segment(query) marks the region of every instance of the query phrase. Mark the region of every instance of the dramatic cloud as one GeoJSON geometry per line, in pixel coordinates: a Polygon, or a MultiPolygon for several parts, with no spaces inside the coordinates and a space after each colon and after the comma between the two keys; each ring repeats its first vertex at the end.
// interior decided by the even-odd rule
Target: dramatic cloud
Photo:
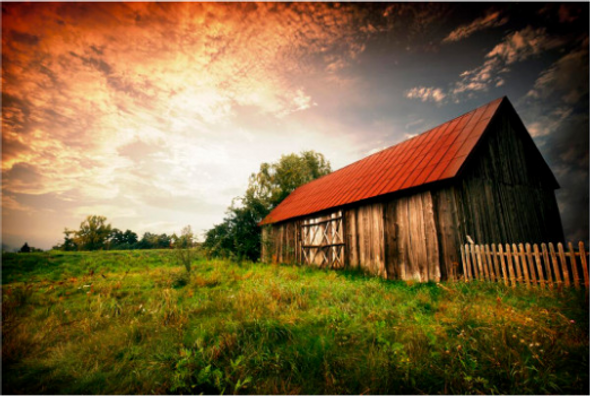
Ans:
{"type": "Polygon", "coordinates": [[[590,127],[588,115],[588,40],[586,36],[575,49],[560,58],[540,74],[533,87],[519,102],[524,122],[548,161],[561,187],[557,192],[557,196],[566,236],[574,240],[588,240],[589,232],[587,224],[575,219],[588,219],[588,196],[589,184],[588,131],[590,127]]]}
{"type": "MultiPolygon", "coordinates": [[[[571,41],[587,33],[586,5],[557,5],[541,16],[538,5],[522,5],[547,24],[522,19],[511,7],[464,4],[459,8],[447,4],[255,3],[81,3],[2,3],[2,203],[3,242],[20,246],[26,241],[44,249],[61,240],[63,227],[77,227],[85,214],[105,215],[117,228],[129,228],[137,232],[175,232],[190,223],[198,233],[220,221],[233,198],[244,193],[249,175],[263,162],[277,161],[281,155],[314,148],[327,156],[335,170],[359,159],[373,149],[386,147],[482,104],[498,86],[531,103],[529,123],[542,144],[555,135],[551,127],[562,131],[584,122],[577,104],[587,98],[587,52],[571,48],[571,41]],[[545,71],[535,80],[513,85],[514,79],[530,74],[518,68],[528,59],[543,59],[545,71]],[[467,15],[484,15],[457,28],[446,24],[468,6],[467,15]],[[485,30],[486,47],[474,42],[475,32],[485,30]],[[568,44],[567,51],[549,59],[562,42],[568,44]],[[472,62],[472,55],[448,56],[455,54],[481,54],[481,64],[472,62]],[[541,102],[553,105],[538,111],[541,102]],[[564,34],[550,30],[556,24],[564,34]]],[[[579,163],[563,161],[555,165],[564,170],[579,163]]]]}
{"type": "Polygon", "coordinates": [[[410,99],[420,99],[422,102],[431,101],[439,103],[447,96],[443,93],[442,89],[433,87],[416,87],[406,91],[405,96],[410,99]]]}
{"type": "Polygon", "coordinates": [[[552,37],[546,33],[546,29],[542,28],[535,29],[528,25],[527,27],[519,31],[514,32],[508,35],[489,52],[485,56],[486,59],[482,65],[470,70],[460,73],[461,80],[456,82],[450,93],[454,96],[457,102],[459,99],[458,95],[476,91],[486,91],[492,87],[501,87],[505,82],[501,75],[510,71],[509,65],[520,62],[562,45],[565,42],[559,38],[552,37]]]}
{"type": "MultiPolygon", "coordinates": [[[[337,78],[364,50],[363,41],[372,34],[366,28],[365,13],[356,8],[323,4],[289,4],[129,3],[45,4],[3,4],[3,134],[3,204],[5,209],[23,210],[10,194],[65,194],[75,190],[82,200],[126,200],[135,207],[117,209],[117,203],[75,204],[65,213],[60,228],[80,215],[101,211],[114,221],[153,215],[150,209],[163,203],[153,197],[167,197],[169,205],[182,196],[177,208],[195,217],[210,205],[232,202],[227,192],[243,186],[262,160],[272,160],[282,152],[310,148],[310,141],[333,140],[318,124],[315,130],[302,131],[295,123],[281,129],[283,133],[301,138],[295,142],[275,133],[274,123],[321,105],[309,94],[310,76],[321,72],[321,79],[337,78]],[[262,130],[251,130],[242,109],[268,120],[262,130]],[[302,139],[316,133],[314,139],[302,139]]],[[[197,229],[211,226],[197,217],[197,229]]],[[[221,219],[224,209],[217,209],[216,218],[221,219]]]]}
{"type": "Polygon", "coordinates": [[[454,30],[446,37],[441,42],[446,43],[455,42],[466,38],[478,31],[490,28],[501,26],[508,22],[508,17],[502,17],[502,13],[498,11],[488,11],[484,17],[478,18],[469,24],[461,26],[454,30]]]}
{"type": "Polygon", "coordinates": [[[507,65],[509,65],[515,62],[519,62],[553,48],[556,48],[565,42],[561,39],[552,37],[547,34],[545,28],[539,28],[535,29],[528,25],[525,29],[513,33],[509,35],[499,44],[494,47],[486,56],[486,58],[497,58],[507,65]]]}
{"type": "Polygon", "coordinates": [[[582,45],[582,49],[567,54],[561,58],[541,74],[534,84],[534,88],[528,92],[528,96],[538,99],[544,99],[556,92],[560,93],[564,102],[570,104],[577,103],[582,97],[588,93],[588,41],[586,40],[582,45]]]}

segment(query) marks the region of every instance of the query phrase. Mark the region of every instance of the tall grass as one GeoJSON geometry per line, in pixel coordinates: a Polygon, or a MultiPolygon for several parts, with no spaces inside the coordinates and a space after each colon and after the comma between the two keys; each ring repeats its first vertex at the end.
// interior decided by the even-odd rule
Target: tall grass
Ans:
{"type": "Polygon", "coordinates": [[[98,393],[102,394],[201,393],[311,394],[506,393],[513,394],[588,393],[588,301],[583,291],[569,290],[564,291],[509,289],[501,285],[478,283],[413,284],[385,281],[355,273],[253,263],[239,265],[224,261],[197,260],[185,285],[174,281],[184,270],[169,251],[101,252],[56,254],[4,255],[2,280],[3,386],[4,393],[98,393]]]}

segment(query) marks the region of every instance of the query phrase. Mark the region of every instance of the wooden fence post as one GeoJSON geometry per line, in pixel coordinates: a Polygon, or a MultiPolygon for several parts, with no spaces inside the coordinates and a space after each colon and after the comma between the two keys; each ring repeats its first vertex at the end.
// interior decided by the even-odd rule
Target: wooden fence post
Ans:
{"type": "Polygon", "coordinates": [[[500,275],[497,269],[497,262],[495,266],[494,263],[494,255],[493,255],[491,250],[490,245],[486,245],[486,254],[488,257],[490,268],[493,276],[493,280],[495,281],[499,281],[500,279],[500,275]]]}
{"type": "Polygon", "coordinates": [[[504,280],[504,283],[507,287],[508,283],[508,276],[505,259],[502,244],[498,244],[498,253],[502,269],[503,276],[504,280]]]}
{"type": "Polygon", "coordinates": [[[533,264],[533,259],[531,247],[530,243],[526,243],[525,245],[526,257],[528,265],[530,277],[531,282],[536,285],[537,283],[537,278],[534,263],[533,264]]]}
{"type": "Polygon", "coordinates": [[[500,282],[501,278],[502,278],[500,270],[498,258],[495,244],[492,244],[491,246],[492,252],[491,252],[493,260],[494,267],[497,274],[497,281],[500,282]]]}
{"type": "Polygon", "coordinates": [[[586,288],[588,291],[589,283],[589,279],[588,268],[585,249],[584,248],[584,244],[581,240],[578,245],[579,247],[579,251],[581,262],[583,272],[585,289],[586,288]]]}
{"type": "Polygon", "coordinates": [[[524,250],[524,246],[521,242],[518,246],[519,248],[519,253],[518,253],[523,269],[524,277],[527,289],[528,288],[530,288],[530,281],[529,274],[527,266],[527,262],[524,250]]]}
{"type": "Polygon", "coordinates": [[[547,249],[547,245],[544,243],[541,244],[543,259],[544,263],[548,282],[549,282],[549,286],[552,290],[553,286],[553,279],[551,269],[551,265],[549,255],[547,249]]]}
{"type": "Polygon", "coordinates": [[[534,244],[533,247],[534,255],[540,284],[543,289],[545,288],[545,282],[543,273],[543,269],[541,263],[541,259],[539,249],[537,244],[534,244]]]}
{"type": "Polygon", "coordinates": [[[478,269],[476,256],[475,245],[471,244],[470,243],[469,247],[471,255],[471,260],[473,268],[474,274],[474,278],[478,280],[481,280],[481,276],[478,269]]]}
{"type": "Polygon", "coordinates": [[[558,287],[562,284],[561,273],[556,253],[554,247],[553,243],[549,243],[549,249],[554,273],[558,287]]]}
{"type": "Polygon", "coordinates": [[[516,244],[512,244],[512,253],[517,275],[517,281],[518,283],[522,283],[524,278],[523,277],[521,268],[518,254],[518,250],[516,244]]]}
{"type": "Polygon", "coordinates": [[[467,266],[466,261],[465,249],[464,245],[461,245],[460,247],[462,263],[463,269],[465,283],[469,281],[467,266]]]}
{"type": "Polygon", "coordinates": [[[566,287],[570,287],[569,271],[568,273],[567,262],[564,250],[563,245],[560,241],[557,246],[563,275],[564,282],[566,287]]]}
{"type": "Polygon", "coordinates": [[[481,250],[479,245],[475,245],[475,249],[477,260],[477,265],[478,267],[481,280],[487,280],[487,272],[482,264],[481,250]]]}
{"type": "Polygon", "coordinates": [[[510,245],[506,243],[505,248],[506,246],[506,255],[507,263],[509,270],[512,287],[515,287],[517,282],[515,278],[515,270],[513,265],[513,261],[511,253],[510,245]]]}
{"type": "Polygon", "coordinates": [[[576,289],[579,289],[580,285],[579,284],[579,276],[577,266],[576,256],[575,255],[575,251],[571,242],[569,242],[568,245],[571,265],[573,277],[574,285],[576,289]]]}

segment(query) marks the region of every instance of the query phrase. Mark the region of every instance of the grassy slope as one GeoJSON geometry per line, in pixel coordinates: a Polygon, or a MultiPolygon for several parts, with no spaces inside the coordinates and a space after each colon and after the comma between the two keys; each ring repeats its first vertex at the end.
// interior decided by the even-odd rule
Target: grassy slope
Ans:
{"type": "Polygon", "coordinates": [[[403,284],[351,273],[259,264],[240,265],[218,261],[198,261],[187,286],[178,281],[182,272],[169,251],[138,251],[3,255],[2,332],[3,393],[145,394],[158,393],[299,393],[312,394],[373,393],[588,393],[588,304],[583,292],[567,291],[562,292],[510,290],[500,285],[472,284],[403,284]]]}

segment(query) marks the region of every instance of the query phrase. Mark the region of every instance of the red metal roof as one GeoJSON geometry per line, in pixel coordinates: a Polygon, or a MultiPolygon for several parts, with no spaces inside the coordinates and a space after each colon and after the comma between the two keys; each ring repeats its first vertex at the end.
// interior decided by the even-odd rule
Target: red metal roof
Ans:
{"type": "Polygon", "coordinates": [[[499,98],[485,105],[412,138],[374,154],[297,188],[261,221],[260,225],[268,224],[306,215],[385,194],[455,177],[468,156],[476,145],[504,98],[499,98]]]}

